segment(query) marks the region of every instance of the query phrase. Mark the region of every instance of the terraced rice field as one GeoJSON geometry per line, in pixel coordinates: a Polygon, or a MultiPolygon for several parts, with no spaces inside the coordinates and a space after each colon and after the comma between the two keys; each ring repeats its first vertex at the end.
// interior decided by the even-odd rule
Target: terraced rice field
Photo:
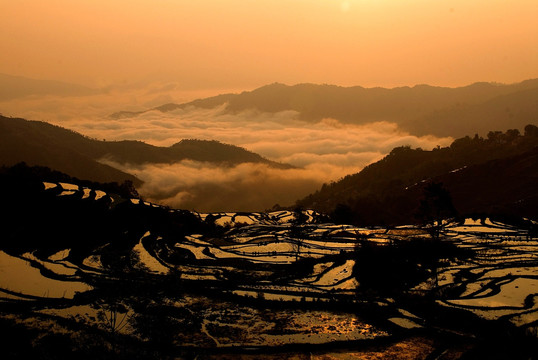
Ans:
{"type": "MultiPolygon", "coordinates": [[[[183,348],[279,347],[288,345],[353,343],[391,337],[396,332],[425,328],[428,320],[388,298],[361,298],[361,285],[357,277],[357,254],[364,242],[383,244],[415,238],[429,238],[427,232],[412,226],[393,228],[364,228],[320,222],[321,217],[313,211],[305,211],[301,223],[293,212],[280,211],[268,213],[225,213],[203,214],[191,212],[187,216],[220,229],[218,233],[192,231],[176,238],[157,229],[131,224],[137,231],[125,230],[129,237],[97,246],[80,246],[74,237],[72,244],[50,251],[38,246],[19,253],[6,249],[0,250],[0,301],[3,307],[21,304],[33,310],[22,317],[40,327],[46,319],[63,319],[69,322],[104,329],[143,340],[150,335],[142,327],[150,313],[162,319],[161,326],[169,330],[172,343],[183,348]],[[366,306],[381,309],[375,319],[369,314],[352,311],[366,306]],[[114,328],[106,327],[111,315],[125,320],[114,328]]],[[[467,219],[459,223],[445,223],[440,240],[474,252],[473,258],[442,263],[437,270],[437,282],[433,289],[431,278],[410,291],[435,291],[441,294],[436,303],[447,310],[460,309],[484,319],[507,320],[517,327],[536,328],[538,323],[538,242],[529,231],[487,219],[477,220],[467,219]]],[[[186,216],[184,211],[169,209],[135,199],[125,200],[75,185],[60,183],[43,183],[43,191],[58,198],[101,203],[112,209],[123,206],[122,211],[157,211],[161,214],[186,216]]]]}

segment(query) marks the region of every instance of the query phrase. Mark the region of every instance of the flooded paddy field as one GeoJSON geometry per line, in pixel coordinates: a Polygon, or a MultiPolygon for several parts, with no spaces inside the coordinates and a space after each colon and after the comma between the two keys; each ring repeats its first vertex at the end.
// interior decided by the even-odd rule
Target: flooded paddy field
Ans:
{"type": "Polygon", "coordinates": [[[0,325],[13,331],[13,343],[7,347],[15,354],[17,345],[26,346],[27,356],[34,349],[53,348],[56,343],[64,344],[67,352],[86,349],[88,356],[144,357],[199,358],[335,359],[384,358],[423,358],[456,359],[481,347],[479,332],[486,327],[491,332],[521,334],[525,340],[535,339],[538,327],[538,243],[530,220],[528,228],[493,221],[488,218],[445,223],[440,238],[433,241],[426,230],[411,226],[396,228],[363,228],[329,223],[324,217],[310,210],[293,212],[201,214],[193,211],[175,210],[138,200],[127,200],[98,191],[63,183],[44,183],[34,196],[41,203],[29,211],[36,223],[24,227],[8,222],[0,249],[0,325]],[[363,267],[360,254],[366,247],[387,248],[396,243],[410,243],[414,241],[445,243],[467,252],[465,257],[437,257],[408,288],[397,293],[378,291],[361,282],[368,270],[363,267]]]}

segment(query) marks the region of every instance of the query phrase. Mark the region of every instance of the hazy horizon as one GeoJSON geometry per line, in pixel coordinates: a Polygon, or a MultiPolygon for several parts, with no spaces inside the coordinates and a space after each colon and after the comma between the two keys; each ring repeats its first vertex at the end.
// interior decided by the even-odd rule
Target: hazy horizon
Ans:
{"type": "Polygon", "coordinates": [[[398,2],[387,0],[368,0],[260,1],[244,3],[238,0],[189,2],[183,1],[93,1],[89,3],[55,0],[44,3],[33,0],[6,3],[2,5],[3,18],[0,45],[8,55],[0,58],[0,72],[29,78],[59,80],[98,88],[156,82],[173,82],[184,92],[204,92],[204,96],[232,90],[248,90],[270,83],[325,83],[343,86],[392,87],[421,84],[452,87],[485,81],[513,83],[538,76],[538,25],[535,20],[538,13],[538,3],[532,0],[502,1],[473,1],[455,0],[440,2],[421,0],[398,2]]]}

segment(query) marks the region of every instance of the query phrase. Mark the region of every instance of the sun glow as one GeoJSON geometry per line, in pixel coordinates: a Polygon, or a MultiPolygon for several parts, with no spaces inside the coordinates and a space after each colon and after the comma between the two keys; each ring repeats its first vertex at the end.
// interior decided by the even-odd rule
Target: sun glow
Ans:
{"type": "Polygon", "coordinates": [[[390,87],[424,83],[443,86],[461,86],[477,81],[515,82],[538,76],[537,63],[538,3],[534,0],[503,1],[481,0],[472,1],[462,0],[441,1],[421,0],[397,1],[379,0],[299,1],[265,0],[246,2],[237,0],[192,2],[177,1],[156,3],[142,0],[128,4],[119,0],[80,2],[52,0],[45,6],[38,0],[29,0],[24,2],[7,2],[2,6],[3,18],[0,34],[0,47],[8,56],[0,57],[0,72],[42,79],[54,79],[91,85],[163,80],[180,82],[183,89],[235,88],[244,89],[257,87],[276,81],[290,84],[304,82],[390,87]]]}

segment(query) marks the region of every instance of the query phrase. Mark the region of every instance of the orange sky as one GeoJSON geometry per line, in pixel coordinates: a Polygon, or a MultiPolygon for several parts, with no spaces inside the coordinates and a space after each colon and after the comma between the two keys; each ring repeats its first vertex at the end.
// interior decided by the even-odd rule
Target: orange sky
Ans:
{"type": "Polygon", "coordinates": [[[292,84],[303,82],[389,87],[425,83],[444,86],[458,86],[478,81],[515,82],[538,76],[538,0],[216,0],[18,0],[1,2],[0,8],[0,73],[43,79],[55,79],[94,86],[151,81],[175,81],[185,90],[247,90],[272,82],[292,84]]]}

